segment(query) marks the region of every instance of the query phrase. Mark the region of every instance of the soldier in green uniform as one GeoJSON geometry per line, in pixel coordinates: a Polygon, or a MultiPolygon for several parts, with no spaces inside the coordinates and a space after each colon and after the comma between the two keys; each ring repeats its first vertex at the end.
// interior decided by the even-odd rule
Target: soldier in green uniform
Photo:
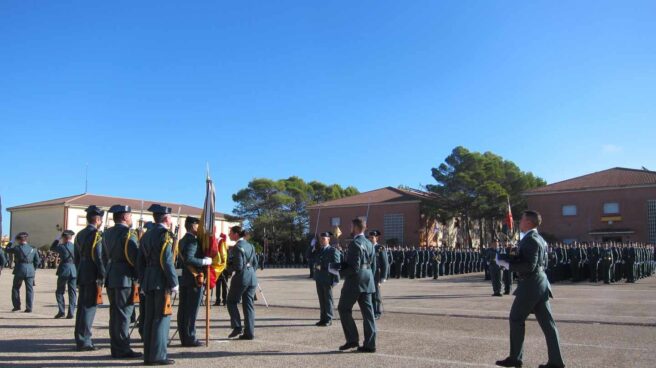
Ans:
{"type": "Polygon", "coordinates": [[[548,363],[538,367],[543,368],[560,368],[564,367],[560,349],[558,332],[552,316],[549,300],[552,295],[551,288],[544,272],[547,245],[543,238],[539,235],[537,229],[541,222],[541,217],[539,213],[530,210],[523,212],[520,223],[521,239],[518,245],[518,252],[515,257],[510,257],[506,260],[499,260],[500,265],[508,268],[519,275],[519,284],[514,293],[515,297],[510,313],[510,354],[506,359],[496,362],[497,365],[507,367],[522,367],[523,347],[525,332],[525,322],[529,314],[534,314],[545,336],[548,350],[548,363]]]}
{"type": "Polygon", "coordinates": [[[180,254],[183,262],[183,268],[180,286],[179,306],[178,310],[177,319],[178,330],[182,346],[187,347],[192,347],[203,346],[204,343],[196,339],[196,323],[197,315],[204,289],[203,285],[198,283],[197,275],[203,273],[203,267],[212,264],[212,259],[204,256],[202,247],[201,247],[197,236],[200,219],[193,217],[186,217],[185,224],[186,233],[179,243],[180,254]]]}
{"type": "Polygon", "coordinates": [[[87,226],[78,233],[74,241],[75,249],[74,255],[77,269],[79,296],[77,307],[75,330],[75,340],[78,351],[88,351],[99,350],[91,341],[92,334],[91,330],[95,316],[97,305],[97,288],[102,285],[105,274],[105,269],[102,260],[102,234],[100,230],[103,220],[104,211],[100,210],[97,206],[93,205],[86,209],[87,226]]]}
{"type": "Polygon", "coordinates": [[[67,288],[68,290],[69,307],[66,319],[72,319],[76,308],[77,296],[76,286],[77,282],[77,271],[75,267],[75,259],[74,255],[75,249],[73,242],[74,231],[66,230],[52,244],[50,250],[57,253],[59,256],[60,262],[56,272],[57,278],[56,300],[58,307],[58,313],[54,318],[58,319],[65,316],[65,302],[64,294],[67,288]]]}
{"type": "Polygon", "coordinates": [[[374,274],[376,264],[375,253],[372,243],[363,235],[366,227],[362,219],[357,218],[352,221],[352,229],[353,239],[349,244],[346,255],[346,261],[342,262],[340,274],[345,278],[338,307],[341,322],[346,340],[345,344],[339,347],[340,350],[346,350],[358,347],[358,351],[372,353],[376,351],[376,325],[372,302],[372,294],[375,293],[374,274]],[[363,317],[364,333],[364,340],[363,345],[359,347],[359,337],[358,330],[352,315],[353,305],[358,302],[363,317]]]}
{"type": "Polygon", "coordinates": [[[377,321],[382,315],[382,302],[381,285],[386,281],[387,277],[386,277],[389,266],[387,255],[387,250],[383,245],[377,244],[381,234],[378,230],[369,231],[368,238],[374,247],[376,262],[374,275],[375,293],[373,299],[373,304],[374,316],[377,321]]]}
{"type": "Polygon", "coordinates": [[[7,263],[7,258],[5,254],[4,247],[3,249],[2,244],[0,244],[0,273],[7,263]]]}
{"type": "Polygon", "coordinates": [[[244,239],[248,233],[239,226],[233,226],[230,230],[229,235],[230,239],[237,242],[230,251],[226,271],[231,276],[231,282],[227,300],[227,308],[230,316],[230,320],[232,331],[228,338],[233,338],[239,335],[239,339],[244,340],[254,340],[254,321],[255,317],[254,304],[254,300],[256,289],[258,283],[256,275],[257,263],[255,248],[244,239]],[[242,327],[241,318],[237,304],[241,298],[244,317],[244,323],[245,331],[242,327]]]}
{"type": "Polygon", "coordinates": [[[132,211],[129,206],[115,205],[108,210],[112,213],[115,225],[104,232],[102,241],[103,247],[103,259],[106,270],[105,284],[110,305],[109,329],[111,352],[113,358],[137,358],[143,355],[131,349],[129,332],[131,318],[134,312],[133,293],[132,287],[137,278],[136,265],[138,250],[138,242],[137,233],[131,230],[132,222],[132,211]]]}
{"type": "Polygon", "coordinates": [[[34,284],[35,270],[40,261],[38,253],[32,246],[28,244],[28,233],[21,232],[15,236],[16,243],[7,247],[7,253],[13,254],[15,263],[13,271],[14,277],[11,296],[13,307],[13,311],[17,311],[21,309],[20,293],[20,289],[23,283],[25,283],[26,289],[26,308],[24,312],[31,313],[32,311],[34,295],[34,284]]]}
{"type": "Polygon", "coordinates": [[[602,277],[604,284],[610,284],[612,279],[613,266],[614,262],[613,250],[609,248],[608,244],[605,244],[603,250],[601,254],[602,259],[601,261],[602,277]]]}
{"type": "Polygon", "coordinates": [[[170,365],[176,362],[166,357],[171,315],[165,312],[165,304],[170,296],[179,292],[178,279],[174,264],[173,251],[174,236],[170,230],[172,223],[171,208],[154,204],[147,209],[154,214],[155,226],[146,232],[140,242],[137,264],[137,268],[141,289],[145,296],[145,311],[143,331],[144,353],[144,361],[146,365],[170,365]]]}
{"type": "Polygon", "coordinates": [[[316,255],[314,276],[320,308],[320,319],[315,325],[323,327],[332,325],[334,303],[332,289],[339,281],[339,276],[329,272],[330,263],[338,263],[342,260],[340,253],[330,245],[330,239],[333,233],[327,232],[320,233],[320,244],[316,255]]]}
{"type": "Polygon", "coordinates": [[[492,243],[490,247],[486,249],[485,257],[488,263],[488,267],[490,278],[492,283],[493,291],[493,296],[500,297],[502,296],[501,291],[501,286],[502,270],[499,266],[496,261],[499,253],[498,246],[499,248],[499,241],[495,239],[492,243]]]}

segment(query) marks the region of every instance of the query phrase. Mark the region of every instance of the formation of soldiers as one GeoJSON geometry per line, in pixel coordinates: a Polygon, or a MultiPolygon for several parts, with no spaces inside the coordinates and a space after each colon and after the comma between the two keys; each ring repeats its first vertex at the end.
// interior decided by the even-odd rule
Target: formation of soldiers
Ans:
{"type": "Polygon", "coordinates": [[[548,262],[546,273],[552,283],[567,280],[578,282],[586,280],[593,282],[603,282],[608,284],[624,280],[629,283],[633,283],[637,280],[654,275],[656,268],[656,246],[639,243],[624,243],[609,242],[605,243],[575,243],[570,245],[560,244],[553,244],[548,247],[548,262]]]}
{"type": "MultiPolygon", "coordinates": [[[[115,226],[102,230],[104,212],[96,206],[89,206],[86,210],[87,226],[76,234],[69,230],[63,231],[51,245],[49,254],[57,259],[57,289],[55,294],[58,310],[55,318],[75,319],[74,338],[77,351],[91,351],[100,349],[92,341],[92,332],[97,306],[103,303],[102,292],[104,286],[109,300],[109,326],[111,357],[118,359],[143,357],[145,365],[169,365],[175,362],[167,357],[167,348],[173,337],[168,337],[173,304],[179,295],[177,330],[183,348],[205,345],[197,340],[195,324],[204,289],[203,278],[205,267],[212,264],[212,259],[205,256],[197,237],[199,219],[189,216],[185,221],[186,234],[177,247],[178,228],[174,230],[170,208],[155,204],[148,208],[156,222],[144,227],[141,220],[137,231],[133,230],[130,206],[113,205],[107,213],[112,213],[115,226]],[[137,327],[145,349],[143,353],[134,351],[131,346],[132,331],[137,327]],[[180,278],[175,267],[179,248],[182,273],[180,278]],[[68,290],[68,309],[65,303],[65,295],[68,290]]],[[[251,341],[254,337],[254,300],[257,283],[255,272],[258,264],[255,249],[245,238],[247,233],[238,226],[231,228],[229,236],[236,243],[229,251],[224,280],[232,279],[229,290],[223,297],[228,309],[233,330],[229,336],[251,341]],[[244,329],[237,306],[240,301],[244,309],[244,329]]],[[[28,243],[29,234],[21,231],[5,249],[0,248],[0,272],[10,256],[14,262],[13,272],[14,278],[11,294],[14,312],[21,310],[20,288],[26,286],[25,313],[32,313],[36,270],[43,261],[39,251],[28,243]]]]}

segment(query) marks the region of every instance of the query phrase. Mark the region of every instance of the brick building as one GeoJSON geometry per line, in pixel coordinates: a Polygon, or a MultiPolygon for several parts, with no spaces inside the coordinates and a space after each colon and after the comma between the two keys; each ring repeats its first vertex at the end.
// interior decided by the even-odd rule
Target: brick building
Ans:
{"type": "Polygon", "coordinates": [[[543,216],[542,232],[552,235],[564,242],[583,241],[631,241],[656,243],[656,172],[623,168],[612,168],[530,190],[525,193],[529,208],[538,210],[543,216]]]}
{"type": "Polygon", "coordinates": [[[426,220],[422,213],[422,204],[438,201],[434,194],[415,190],[386,187],[348,197],[326,202],[309,207],[310,223],[310,230],[313,234],[316,228],[317,232],[330,231],[337,225],[343,234],[340,239],[344,241],[350,238],[349,232],[352,219],[360,217],[366,220],[368,229],[377,229],[381,231],[384,241],[394,240],[400,244],[414,246],[430,244],[434,245],[438,239],[436,228],[437,224],[426,220]]]}

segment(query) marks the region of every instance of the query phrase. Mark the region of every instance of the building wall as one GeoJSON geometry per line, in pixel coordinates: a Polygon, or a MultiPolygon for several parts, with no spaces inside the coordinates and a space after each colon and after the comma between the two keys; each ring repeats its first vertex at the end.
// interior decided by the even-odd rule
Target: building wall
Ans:
{"type": "MultiPolygon", "coordinates": [[[[11,214],[11,236],[14,237],[18,232],[27,231],[30,235],[29,242],[34,246],[39,247],[45,245],[50,245],[52,241],[62,232],[56,228],[58,224],[62,230],[66,229],[74,231],[76,234],[86,226],[86,215],[85,208],[77,207],[67,207],[67,219],[64,223],[65,211],[64,205],[59,206],[52,206],[13,210],[11,214]]],[[[222,220],[217,220],[215,224],[217,231],[217,236],[222,233],[228,234],[230,226],[241,225],[237,222],[230,222],[222,220]]],[[[137,227],[140,216],[139,212],[133,214],[133,228],[137,227]]],[[[184,222],[187,216],[181,214],[181,237],[185,234],[184,222]]],[[[148,212],[144,212],[144,222],[153,221],[152,214],[148,212]]],[[[108,227],[115,226],[110,213],[108,218],[108,227]]],[[[227,240],[228,245],[234,244],[228,238],[227,240]]],[[[176,214],[174,214],[174,223],[177,223],[176,214]]]]}
{"type": "Polygon", "coordinates": [[[28,242],[35,247],[40,247],[46,245],[50,245],[60,232],[58,230],[56,225],[63,226],[64,222],[64,206],[46,206],[48,207],[22,209],[14,210],[11,214],[11,227],[10,231],[12,242],[17,233],[25,231],[29,233],[29,237],[28,242]]]}
{"type": "Polygon", "coordinates": [[[562,240],[567,239],[581,241],[602,241],[602,235],[588,235],[590,231],[601,229],[631,229],[636,233],[623,236],[622,241],[648,242],[648,223],[647,200],[656,200],[656,188],[632,188],[597,191],[583,191],[568,193],[555,193],[527,196],[528,207],[537,210],[542,214],[543,220],[541,231],[551,234],[562,240]],[[603,214],[603,206],[605,202],[619,202],[619,215],[603,214]],[[561,208],[565,205],[577,205],[577,212],[576,216],[563,216],[561,208]],[[615,220],[610,224],[606,221],[602,221],[602,217],[613,217],[620,216],[622,220],[615,220]]]}
{"type": "MultiPolygon", "coordinates": [[[[367,226],[369,230],[377,229],[383,233],[383,239],[386,237],[384,223],[385,214],[398,214],[403,215],[403,244],[411,246],[419,245],[420,230],[422,231],[420,212],[420,203],[418,202],[407,202],[396,204],[371,205],[369,209],[369,215],[367,221],[367,226]]],[[[318,233],[326,231],[332,231],[331,219],[337,217],[341,219],[340,229],[342,233],[341,240],[350,239],[351,224],[351,220],[358,217],[365,217],[367,213],[367,205],[361,205],[357,206],[322,208],[319,214],[319,209],[310,209],[310,232],[314,233],[316,227],[318,233]],[[320,225],[317,228],[317,219],[320,225]]]]}

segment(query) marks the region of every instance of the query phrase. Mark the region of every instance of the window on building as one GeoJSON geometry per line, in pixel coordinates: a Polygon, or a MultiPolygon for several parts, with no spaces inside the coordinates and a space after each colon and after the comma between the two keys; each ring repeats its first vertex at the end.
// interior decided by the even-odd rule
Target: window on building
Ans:
{"type": "Polygon", "coordinates": [[[339,217],[332,217],[331,220],[331,227],[341,226],[341,218],[339,217]]]}
{"type": "Polygon", "coordinates": [[[619,214],[619,203],[615,202],[608,202],[603,204],[603,213],[606,214],[619,214]]]}
{"type": "Polygon", "coordinates": [[[648,200],[647,204],[648,210],[648,234],[650,243],[656,244],[656,200],[648,200]]]}
{"type": "Polygon", "coordinates": [[[78,216],[77,219],[77,225],[80,226],[85,226],[87,224],[86,217],[84,216],[78,216]]]}
{"type": "Polygon", "coordinates": [[[576,216],[577,214],[577,206],[575,205],[564,205],[562,208],[562,215],[565,216],[576,216]]]}
{"type": "Polygon", "coordinates": [[[383,234],[385,241],[392,239],[397,240],[399,244],[404,245],[404,218],[403,214],[384,214],[384,227],[383,234]]]}

